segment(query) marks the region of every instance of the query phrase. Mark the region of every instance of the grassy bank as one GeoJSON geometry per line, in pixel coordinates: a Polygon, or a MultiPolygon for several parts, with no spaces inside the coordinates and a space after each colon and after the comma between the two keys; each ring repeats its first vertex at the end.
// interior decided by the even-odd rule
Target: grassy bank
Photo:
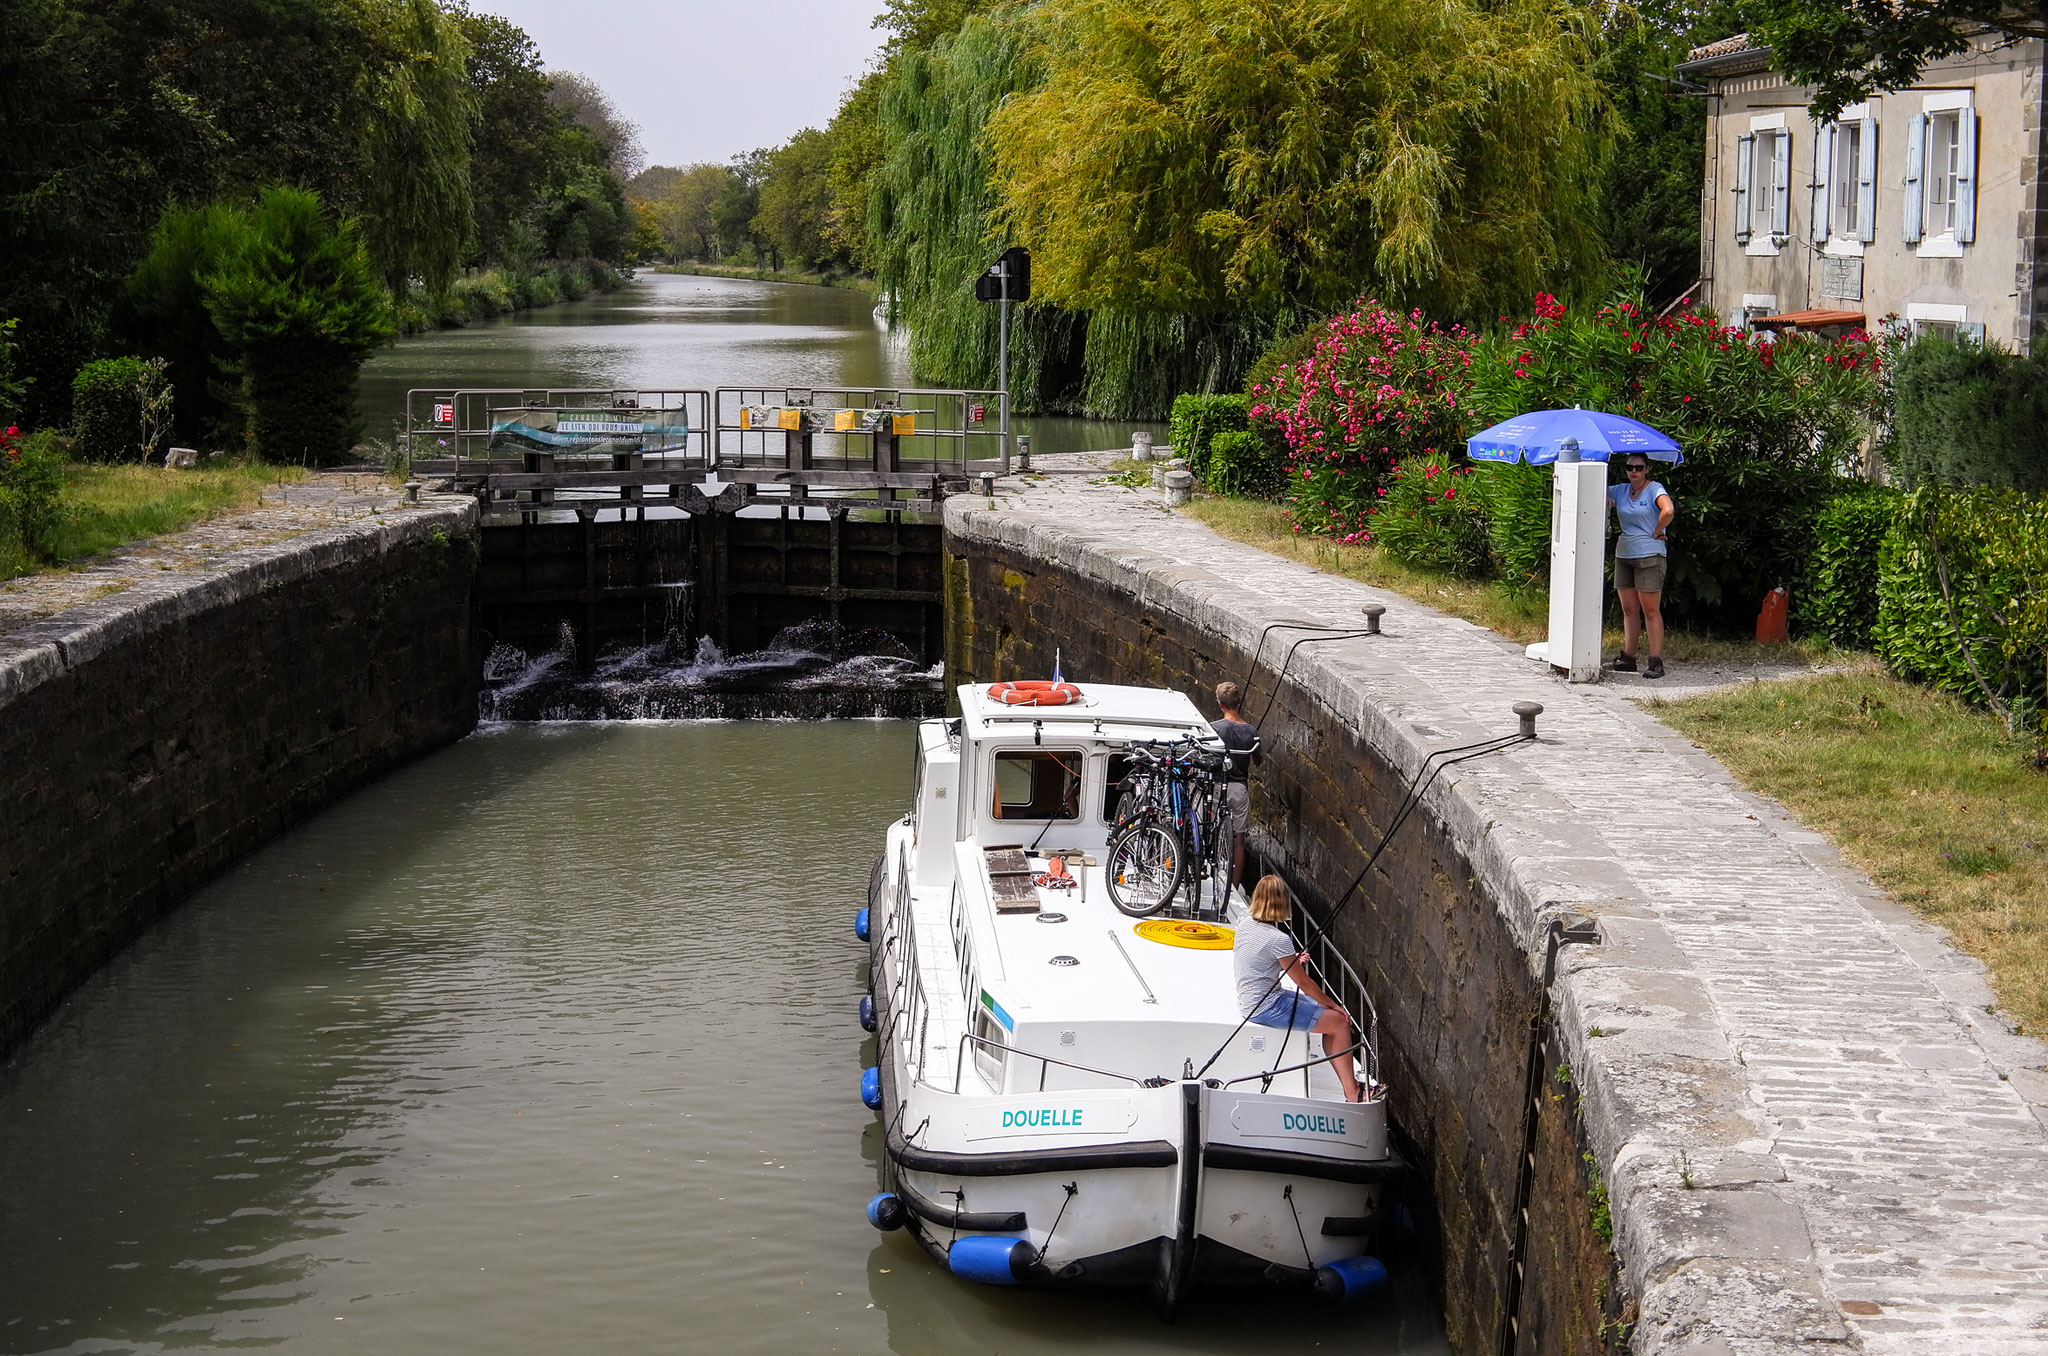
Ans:
{"type": "Polygon", "coordinates": [[[661,273],[792,283],[849,289],[872,294],[878,292],[878,284],[870,277],[782,270],[774,270],[688,262],[672,265],[655,265],[653,271],[661,273]]]}
{"type": "Polygon", "coordinates": [[[1948,697],[1891,677],[1872,662],[1858,671],[1764,684],[1652,706],[1655,713],[1730,768],[1747,786],[1782,803],[1805,823],[1826,834],[1849,859],[1919,915],[1946,928],[1962,949],[1986,962],[2002,1007],[2030,1033],[2048,1032],[2048,850],[2048,775],[2030,768],[2023,749],[1994,718],[1948,697]]]}
{"type": "Polygon", "coordinates": [[[453,328],[515,312],[539,308],[616,289],[629,276],[599,259],[542,262],[526,270],[482,269],[457,279],[442,297],[416,295],[398,307],[399,328],[404,335],[453,328]]]}
{"type": "MultiPolygon", "coordinates": [[[[1190,503],[1184,512],[1226,537],[1314,567],[1394,592],[1527,644],[1543,639],[1547,632],[1547,594],[1535,589],[1512,590],[1497,582],[1470,581],[1422,570],[1394,559],[1371,545],[1346,545],[1324,537],[1295,532],[1283,506],[1262,501],[1205,495],[1190,503]]],[[[1666,633],[1665,657],[1675,662],[1717,663],[1816,662],[1828,656],[1827,647],[1809,644],[1763,647],[1749,641],[1673,630],[1666,633]]],[[[1620,628],[1611,627],[1605,642],[1607,654],[1620,652],[1620,628]]]]}
{"type": "Polygon", "coordinates": [[[0,580],[47,569],[70,566],[144,538],[177,531],[198,521],[255,505],[266,486],[305,479],[304,470],[256,464],[178,471],[155,467],[72,463],[66,469],[63,509],[54,539],[55,565],[39,565],[29,559],[13,536],[0,537],[0,580]]]}

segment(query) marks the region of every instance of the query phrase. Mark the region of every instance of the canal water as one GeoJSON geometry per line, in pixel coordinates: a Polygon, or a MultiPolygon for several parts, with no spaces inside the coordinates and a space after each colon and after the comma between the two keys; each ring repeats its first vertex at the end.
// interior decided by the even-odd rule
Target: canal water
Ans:
{"type": "Polygon", "coordinates": [[[877,1235],[861,1215],[876,1178],[877,1129],[856,1088],[872,1050],[854,1020],[865,956],[850,927],[884,828],[909,796],[910,725],[859,721],[581,724],[490,727],[332,808],[232,869],[92,978],[0,1072],[0,1352],[100,1353],[279,1345],[295,1352],[903,1352],[1442,1352],[1437,1318],[1418,1285],[1344,1311],[1288,1303],[1199,1300],[1169,1328],[1137,1297],[1051,1295],[973,1287],[948,1278],[902,1234],[877,1235]]]}
{"type": "MultiPolygon", "coordinates": [[[[875,299],[861,290],[643,272],[612,293],[404,340],[365,363],[357,391],[367,436],[389,437],[411,388],[488,388],[713,389],[719,387],[914,387],[903,336],[889,331],[875,313],[875,299]]],[[[1018,432],[1032,436],[1034,453],[1126,447],[1133,429],[1152,431],[1164,442],[1164,425],[1048,417],[1015,421],[1018,432]]]]}
{"type": "MultiPolygon", "coordinates": [[[[1168,1328],[1136,1297],[1059,1295],[970,1287],[942,1274],[903,1234],[876,1235],[861,1215],[877,1174],[877,1128],[856,1087],[873,1049],[854,1020],[865,958],[850,926],[884,830],[909,797],[911,726],[887,721],[494,724],[333,807],[232,868],[95,975],[0,1070],[0,1353],[144,1353],[241,1347],[384,1354],[620,1352],[1207,1353],[1326,1350],[1386,1356],[1446,1350],[1433,1303],[1419,1281],[1346,1311],[1200,1297],[1168,1328]]],[[[365,371],[364,406],[395,410],[407,386],[739,382],[870,385],[907,381],[900,351],[855,292],[652,274],[607,297],[403,343],[365,371]]],[[[1129,429],[1047,420],[1040,435],[1078,448],[1120,442],[1129,429]]]]}

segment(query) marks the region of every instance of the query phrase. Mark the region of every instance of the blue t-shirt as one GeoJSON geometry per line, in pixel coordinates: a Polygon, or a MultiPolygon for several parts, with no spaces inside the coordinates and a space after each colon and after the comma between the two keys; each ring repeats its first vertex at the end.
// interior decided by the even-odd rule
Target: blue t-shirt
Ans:
{"type": "Polygon", "coordinates": [[[1622,531],[1614,552],[1618,559],[1636,559],[1667,554],[1667,543],[1654,536],[1660,511],[1656,500],[1669,492],[1659,482],[1649,481],[1639,497],[1631,500],[1628,484],[1619,484],[1608,487],[1607,494],[1615,509],[1622,531]]]}

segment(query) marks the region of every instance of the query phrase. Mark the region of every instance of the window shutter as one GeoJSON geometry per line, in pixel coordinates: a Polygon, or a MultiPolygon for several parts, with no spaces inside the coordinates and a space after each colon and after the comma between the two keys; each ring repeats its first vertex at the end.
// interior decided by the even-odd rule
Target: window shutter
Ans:
{"type": "Polygon", "coordinates": [[[1862,122],[1859,144],[1859,162],[1856,170],[1859,188],[1858,199],[1858,216],[1855,225],[1855,238],[1869,243],[1875,240],[1875,194],[1877,167],[1877,147],[1878,125],[1876,119],[1867,117],[1862,122]]]}
{"type": "Polygon", "coordinates": [[[1732,194],[1734,200],[1735,240],[1739,243],[1746,243],[1750,237],[1750,208],[1749,201],[1755,136],[1751,133],[1742,133],[1737,139],[1736,179],[1732,194]]]}
{"type": "Polygon", "coordinates": [[[1922,176],[1928,119],[1924,113],[1914,113],[1909,122],[1906,171],[1903,198],[1903,238],[1908,244],[1917,242],[1922,238],[1923,194],[1922,176]]]}
{"type": "Polygon", "coordinates": [[[1814,140],[1814,172],[1812,182],[1810,229],[1811,240],[1823,243],[1829,238],[1832,208],[1831,197],[1831,180],[1837,133],[1833,123],[1816,126],[1814,140]]]}
{"type": "Polygon", "coordinates": [[[1975,170],[1977,151],[1978,116],[1972,107],[1958,110],[1958,172],[1956,192],[1954,237],[1959,244],[1974,241],[1975,209],[1975,170]]]}
{"type": "Polygon", "coordinates": [[[1792,142],[1788,131],[1774,132],[1776,154],[1773,159],[1773,182],[1771,186],[1771,223],[1774,236],[1789,236],[1789,207],[1790,167],[1792,142]]]}

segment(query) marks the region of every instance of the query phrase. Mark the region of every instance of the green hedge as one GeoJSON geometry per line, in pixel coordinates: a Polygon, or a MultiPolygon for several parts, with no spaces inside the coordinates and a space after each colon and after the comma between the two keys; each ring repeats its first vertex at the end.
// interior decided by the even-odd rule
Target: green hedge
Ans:
{"type": "Polygon", "coordinates": [[[1213,492],[1243,497],[1269,499],[1278,497],[1286,487],[1284,447],[1257,430],[1232,430],[1217,433],[1209,443],[1203,484],[1213,492]]]}
{"type": "Polygon", "coordinates": [[[1206,486],[1209,482],[1209,460],[1212,440],[1221,433],[1250,431],[1250,401],[1247,396],[1230,394],[1210,395],[1183,394],[1176,397],[1171,408],[1169,440],[1175,454],[1185,459],[1189,470],[1206,486]]]}
{"type": "Polygon", "coordinates": [[[1904,502],[1903,493],[1882,487],[1866,486],[1845,492],[1830,500],[1816,517],[1814,539],[1802,588],[1795,589],[1794,606],[1802,629],[1824,636],[1835,646],[1869,650],[1879,610],[1879,575],[1881,551],[1887,534],[1898,521],[1904,502]]]}
{"type": "Polygon", "coordinates": [[[2002,710],[2013,725],[2041,710],[2048,643],[2048,547],[2048,496],[1997,490],[1960,491],[1926,486],[1904,501],[1880,552],[1877,620],[1871,632],[1876,652],[1900,675],[2002,710]]]}
{"type": "Polygon", "coordinates": [[[83,460],[105,462],[137,460],[141,453],[141,411],[138,394],[148,371],[142,359],[130,356],[96,360],[81,367],[73,380],[73,426],[76,454],[83,460]]]}
{"type": "Polygon", "coordinates": [[[1929,334],[1908,345],[1893,366],[1894,407],[1890,438],[1882,453],[1888,465],[1905,483],[1995,487],[2034,491],[2048,490],[2048,345],[2041,345],[2034,356],[2024,357],[2002,348],[1929,334]]]}

